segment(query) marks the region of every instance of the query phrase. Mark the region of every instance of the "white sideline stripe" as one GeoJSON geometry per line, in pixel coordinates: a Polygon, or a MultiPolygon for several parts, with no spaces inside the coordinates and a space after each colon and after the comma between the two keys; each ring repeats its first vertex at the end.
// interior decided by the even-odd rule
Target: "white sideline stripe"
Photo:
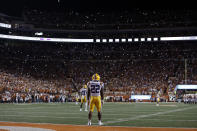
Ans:
{"type": "Polygon", "coordinates": [[[14,126],[0,126],[0,129],[3,129],[11,131],[54,131],[56,130],[48,129],[40,128],[26,127],[20,127],[16,126],[18,127],[14,126]]]}
{"type": "Polygon", "coordinates": [[[138,116],[134,117],[126,118],[122,118],[115,121],[110,121],[104,122],[104,124],[108,124],[115,123],[123,122],[132,120],[136,120],[141,118],[145,118],[153,116],[161,115],[175,112],[182,111],[195,108],[197,107],[187,107],[189,108],[184,108],[180,109],[172,110],[164,112],[158,112],[153,114],[143,115],[138,116]]]}
{"type": "MultiPolygon", "coordinates": [[[[164,128],[169,129],[167,128],[181,129],[189,129],[189,130],[193,129],[197,129],[197,128],[193,128],[187,127],[189,128],[185,127],[145,127],[131,126],[104,126],[107,127],[123,127],[134,128],[132,127],[139,128],[143,128],[141,129],[147,128],[151,128],[149,129],[154,128],[164,128]]],[[[24,122],[19,122],[5,121],[0,121],[1,122],[13,123],[18,124],[18,123],[33,124],[38,124],[42,125],[42,124],[57,125],[69,125],[81,127],[79,126],[85,126],[85,127],[88,125],[81,125],[67,124],[62,124],[48,123],[38,123],[24,122]]],[[[91,124],[96,124],[97,123],[93,123],[91,124]]],[[[93,126],[95,125],[91,125],[93,126]]]]}

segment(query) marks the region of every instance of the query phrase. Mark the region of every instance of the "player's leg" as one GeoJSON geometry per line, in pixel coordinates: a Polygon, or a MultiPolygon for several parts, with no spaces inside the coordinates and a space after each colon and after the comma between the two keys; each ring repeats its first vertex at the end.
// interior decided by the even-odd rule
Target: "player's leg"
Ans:
{"type": "Polygon", "coordinates": [[[78,98],[76,98],[76,105],[78,105],[78,98]]]}
{"type": "Polygon", "coordinates": [[[95,104],[93,97],[91,95],[90,106],[88,117],[88,125],[91,125],[92,114],[94,110],[95,104]]]}
{"type": "Polygon", "coordinates": [[[82,107],[83,103],[81,103],[80,107],[80,111],[82,111],[82,107]]]}
{"type": "Polygon", "coordinates": [[[82,97],[81,100],[80,111],[82,111],[83,101],[82,97]]]}
{"type": "Polygon", "coordinates": [[[101,105],[101,98],[99,96],[96,100],[96,103],[95,103],[98,113],[98,123],[99,125],[103,125],[103,123],[101,121],[102,116],[101,109],[102,108],[101,105]]]}
{"type": "Polygon", "coordinates": [[[92,113],[92,111],[89,111],[88,118],[88,125],[91,125],[92,113]]]}
{"type": "Polygon", "coordinates": [[[155,99],[157,100],[157,105],[155,106],[159,106],[159,98],[155,99]]]}
{"type": "Polygon", "coordinates": [[[85,96],[84,100],[85,104],[85,111],[89,111],[87,109],[87,101],[85,96]]]}

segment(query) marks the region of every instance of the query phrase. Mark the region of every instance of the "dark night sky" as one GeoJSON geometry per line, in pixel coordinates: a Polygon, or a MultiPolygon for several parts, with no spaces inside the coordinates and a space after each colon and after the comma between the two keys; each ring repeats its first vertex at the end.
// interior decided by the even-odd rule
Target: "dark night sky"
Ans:
{"type": "Polygon", "coordinates": [[[34,9],[37,8],[44,10],[58,11],[73,10],[77,10],[82,11],[89,12],[97,10],[106,11],[110,11],[129,10],[135,9],[137,8],[150,10],[151,9],[177,9],[192,8],[192,0],[189,4],[185,1],[182,2],[181,0],[177,1],[173,0],[147,0],[60,0],[60,3],[58,3],[58,0],[1,0],[0,8],[0,12],[3,13],[14,16],[20,16],[23,9],[26,7],[34,9]],[[176,2],[172,4],[172,1],[176,2]]]}

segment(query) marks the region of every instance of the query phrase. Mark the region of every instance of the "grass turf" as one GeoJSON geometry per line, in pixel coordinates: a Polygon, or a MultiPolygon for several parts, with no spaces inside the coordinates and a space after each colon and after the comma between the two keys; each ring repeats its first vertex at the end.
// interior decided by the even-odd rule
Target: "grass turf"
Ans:
{"type": "MultiPolygon", "coordinates": [[[[162,103],[157,107],[155,103],[105,103],[103,109],[103,115],[102,120],[105,126],[127,126],[150,127],[178,127],[193,128],[197,128],[197,105],[188,105],[181,103],[182,104],[176,103],[162,103]]],[[[87,125],[88,112],[82,111],[81,113],[79,110],[79,104],[77,105],[74,103],[63,103],[65,104],[59,103],[45,103],[41,104],[0,104],[0,121],[20,122],[43,123],[66,124],[83,125],[87,125]]],[[[97,125],[97,113],[95,108],[92,120],[93,125],[97,125]]]]}

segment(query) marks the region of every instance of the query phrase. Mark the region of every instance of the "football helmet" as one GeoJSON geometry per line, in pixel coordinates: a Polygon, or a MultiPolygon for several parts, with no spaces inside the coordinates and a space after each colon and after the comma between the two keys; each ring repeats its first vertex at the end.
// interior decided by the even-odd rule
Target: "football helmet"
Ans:
{"type": "Polygon", "coordinates": [[[82,86],[85,88],[87,88],[87,85],[82,86]]]}
{"type": "Polygon", "coordinates": [[[92,80],[96,80],[99,81],[100,79],[100,77],[97,73],[92,76],[92,80]]]}

